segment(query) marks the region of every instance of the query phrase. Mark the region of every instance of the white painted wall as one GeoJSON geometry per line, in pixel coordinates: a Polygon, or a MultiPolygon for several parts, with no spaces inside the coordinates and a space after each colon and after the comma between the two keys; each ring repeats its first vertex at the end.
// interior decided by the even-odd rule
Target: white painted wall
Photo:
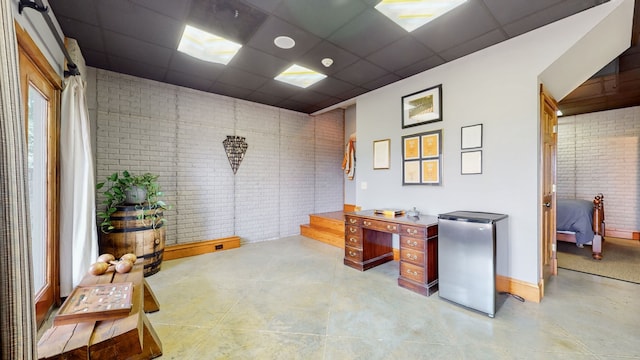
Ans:
{"type": "MultiPolygon", "coordinates": [[[[278,108],[89,67],[87,71],[89,113],[97,123],[97,156],[96,167],[98,183],[114,172],[128,170],[137,173],[152,172],[160,175],[159,182],[166,195],[166,202],[174,207],[165,213],[167,223],[167,245],[188,243],[237,235],[245,242],[256,242],[299,234],[299,226],[309,222],[308,214],[340,210],[343,204],[341,163],[344,128],[343,111],[339,109],[317,116],[313,116],[278,108]],[[222,143],[228,135],[244,136],[249,146],[235,176],[230,166],[222,143]]],[[[100,194],[97,198],[98,209],[102,207],[100,194]]]]}
{"type": "Polygon", "coordinates": [[[372,143],[374,139],[391,138],[391,169],[387,171],[373,170],[367,166],[358,167],[358,183],[367,182],[367,189],[356,188],[357,203],[364,208],[391,207],[407,208],[416,207],[423,213],[435,214],[458,210],[468,210],[504,213],[509,215],[509,241],[506,259],[498,259],[498,274],[537,284],[539,279],[539,76],[562,56],[564,61],[594,62],[570,77],[545,78],[545,85],[557,89],[565,89],[568,84],[580,84],[625,49],[607,49],[609,55],[590,58],[576,58],[581,52],[572,50],[583,41],[593,41],[593,37],[584,35],[590,32],[606,32],[611,36],[631,33],[631,0],[615,0],[545,27],[363,95],[357,99],[358,159],[359,164],[372,164],[372,143]],[[442,186],[402,186],[401,136],[437,129],[442,129],[443,169],[442,186]],[[402,96],[439,84],[443,86],[443,121],[401,130],[400,100],[402,96]],[[483,175],[460,175],[460,138],[461,126],[483,123],[483,175]],[[601,21],[609,16],[616,16],[619,21],[601,21]],[[626,21],[621,20],[621,13],[626,14],[626,21]]]}

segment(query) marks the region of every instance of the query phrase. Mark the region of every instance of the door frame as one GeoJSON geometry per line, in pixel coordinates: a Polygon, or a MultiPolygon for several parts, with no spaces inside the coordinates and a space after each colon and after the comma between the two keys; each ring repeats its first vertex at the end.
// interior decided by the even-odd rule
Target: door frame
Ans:
{"type": "MultiPolygon", "coordinates": [[[[47,285],[44,291],[34,295],[35,299],[36,320],[39,327],[47,317],[53,305],[60,305],[59,238],[59,154],[60,108],[60,96],[62,88],[62,81],[59,75],[53,68],[31,37],[18,23],[14,22],[18,47],[19,57],[30,63],[29,67],[37,69],[39,82],[45,82],[54,90],[50,102],[51,117],[49,122],[48,147],[48,157],[47,162],[53,166],[48,166],[47,175],[47,216],[48,220],[47,239],[47,253],[49,257],[47,267],[47,285]]],[[[28,114],[26,102],[28,98],[28,78],[21,73],[20,79],[21,87],[21,98],[23,102],[24,122],[26,127],[28,114]]]]}
{"type": "Polygon", "coordinates": [[[557,162],[557,133],[558,125],[557,116],[558,104],[551,94],[540,83],[540,112],[539,116],[540,122],[540,188],[539,192],[540,220],[539,259],[540,293],[540,300],[544,297],[545,285],[551,277],[557,275],[556,234],[556,194],[557,174],[556,170],[557,162]],[[552,150],[550,154],[546,154],[548,134],[551,138],[552,150]],[[546,112],[551,113],[551,125],[545,117],[546,112]]]}

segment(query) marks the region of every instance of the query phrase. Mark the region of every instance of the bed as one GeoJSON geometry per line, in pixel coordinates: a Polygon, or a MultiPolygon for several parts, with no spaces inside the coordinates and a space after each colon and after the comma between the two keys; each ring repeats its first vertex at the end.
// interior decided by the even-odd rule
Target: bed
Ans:
{"type": "Polygon", "coordinates": [[[597,260],[602,260],[602,246],[604,239],[605,227],[603,194],[600,193],[595,196],[593,201],[574,199],[558,199],[556,215],[557,241],[562,241],[575,243],[579,247],[584,247],[584,245],[591,245],[592,249],[592,257],[597,260]]]}

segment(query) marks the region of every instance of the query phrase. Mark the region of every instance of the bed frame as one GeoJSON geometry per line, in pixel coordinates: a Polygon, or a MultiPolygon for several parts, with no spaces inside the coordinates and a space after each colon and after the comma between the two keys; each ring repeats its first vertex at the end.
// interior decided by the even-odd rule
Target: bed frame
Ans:
{"type": "MultiPolygon", "coordinates": [[[[593,204],[593,224],[594,238],[591,243],[592,247],[592,257],[597,260],[601,260],[603,256],[602,253],[602,245],[604,241],[605,229],[605,224],[603,194],[599,193],[594,197],[593,204]]],[[[556,237],[557,241],[562,241],[576,243],[575,233],[569,232],[557,232],[556,237]]]]}

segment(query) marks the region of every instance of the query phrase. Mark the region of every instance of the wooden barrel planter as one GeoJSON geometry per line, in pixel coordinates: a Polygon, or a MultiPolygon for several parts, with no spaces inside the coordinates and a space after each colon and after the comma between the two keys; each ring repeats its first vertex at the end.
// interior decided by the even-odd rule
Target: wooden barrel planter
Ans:
{"type": "Polygon", "coordinates": [[[156,226],[154,227],[150,219],[138,219],[143,214],[151,214],[154,212],[161,219],[163,215],[162,210],[152,209],[138,205],[128,205],[124,206],[116,206],[117,210],[111,217],[111,222],[115,229],[112,230],[108,233],[101,233],[99,246],[101,254],[108,253],[113,254],[117,259],[127,253],[134,253],[139,259],[143,259],[144,268],[143,273],[145,277],[155,274],[160,270],[165,244],[165,229],[162,222],[156,221],[156,226]]]}

